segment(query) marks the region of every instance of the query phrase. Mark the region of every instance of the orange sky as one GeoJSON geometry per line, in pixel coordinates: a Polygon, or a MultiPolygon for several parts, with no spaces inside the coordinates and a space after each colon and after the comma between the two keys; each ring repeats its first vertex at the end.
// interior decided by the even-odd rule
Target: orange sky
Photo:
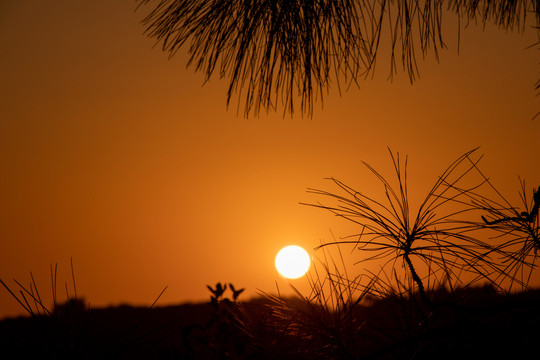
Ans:
{"type": "MultiPolygon", "coordinates": [[[[344,225],[325,212],[297,204],[317,200],[305,192],[307,187],[330,188],[322,178],[332,176],[358,188],[375,184],[359,161],[364,160],[383,170],[389,167],[387,146],[409,156],[411,191],[419,190],[422,195],[449,163],[466,151],[481,145],[482,168],[505,194],[518,196],[518,174],[531,185],[540,185],[538,154],[540,119],[530,120],[540,109],[534,86],[540,72],[536,48],[524,50],[536,40],[533,30],[524,35],[509,34],[489,27],[483,33],[473,26],[463,31],[459,57],[452,27],[446,33],[449,50],[443,51],[438,65],[431,57],[420,64],[421,78],[412,86],[403,72],[392,84],[386,80],[387,69],[379,66],[376,77],[340,96],[335,88],[315,109],[313,118],[283,117],[281,112],[248,119],[236,115],[236,103],[226,110],[226,81],[214,79],[202,87],[203,76],[185,68],[187,57],[180,53],[171,60],[144,35],[141,23],[145,10],[135,12],[134,1],[30,0],[9,0],[0,2],[0,279],[28,282],[31,270],[45,294],[49,294],[49,264],[59,263],[61,281],[69,280],[69,260],[73,256],[78,290],[94,307],[121,303],[150,304],[166,285],[170,286],[159,302],[163,304],[209,299],[205,285],[230,281],[252,296],[257,289],[272,292],[277,284],[287,286],[273,268],[274,256],[281,247],[294,243],[310,249],[335,235],[347,235],[344,225]]],[[[0,317],[21,313],[20,308],[2,288],[0,292],[0,317]]]]}

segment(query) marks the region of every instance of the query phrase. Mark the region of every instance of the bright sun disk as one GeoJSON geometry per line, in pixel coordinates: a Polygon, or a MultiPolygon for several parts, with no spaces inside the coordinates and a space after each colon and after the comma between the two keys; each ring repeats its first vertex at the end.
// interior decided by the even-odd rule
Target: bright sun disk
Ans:
{"type": "Polygon", "coordinates": [[[275,265],[278,272],[283,276],[290,279],[295,279],[301,277],[308,271],[310,264],[310,258],[307,252],[299,246],[292,245],[283,248],[278,253],[275,259],[275,265]]]}

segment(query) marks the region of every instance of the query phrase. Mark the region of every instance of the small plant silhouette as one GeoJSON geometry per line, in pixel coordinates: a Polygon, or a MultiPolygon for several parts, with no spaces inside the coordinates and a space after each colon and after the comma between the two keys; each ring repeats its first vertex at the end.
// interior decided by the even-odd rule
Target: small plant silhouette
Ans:
{"type": "Polygon", "coordinates": [[[467,194],[470,199],[470,205],[472,210],[479,213],[480,221],[470,221],[470,226],[482,232],[488,232],[485,236],[490,239],[492,249],[498,253],[497,264],[500,269],[495,280],[501,289],[510,292],[516,283],[521,289],[528,289],[540,248],[540,223],[539,219],[540,195],[540,187],[533,189],[533,197],[528,199],[525,181],[521,181],[520,195],[521,199],[521,206],[514,206],[498,191],[478,168],[478,173],[483,176],[490,189],[494,192],[494,196],[487,196],[478,191],[474,191],[467,194]]]}
{"type": "Polygon", "coordinates": [[[211,294],[210,301],[211,310],[209,319],[205,324],[189,326],[183,329],[183,347],[180,351],[181,358],[194,359],[245,359],[250,353],[249,345],[247,341],[248,335],[241,330],[239,315],[242,311],[238,298],[245,289],[236,289],[233,284],[223,284],[219,281],[214,287],[206,285],[211,294]],[[232,293],[232,298],[229,298],[226,294],[228,287],[232,293]]]}
{"type": "Polygon", "coordinates": [[[71,258],[72,293],[70,293],[67,281],[65,285],[66,299],[63,303],[58,300],[58,265],[50,266],[50,272],[52,296],[52,307],[46,304],[32,272],[30,274],[31,281],[28,288],[15,279],[14,281],[20,290],[14,291],[0,278],[0,283],[33,319],[33,323],[39,330],[40,336],[39,343],[40,351],[45,351],[60,357],[74,357],[85,356],[89,351],[88,336],[86,329],[89,320],[87,315],[89,307],[82,298],[78,297],[77,293],[73,263],[71,258]]]}
{"type": "Polygon", "coordinates": [[[321,203],[303,204],[328,210],[336,215],[359,225],[359,233],[342,238],[336,241],[320,245],[325,246],[348,243],[353,243],[362,254],[372,254],[361,261],[382,260],[382,269],[390,265],[395,269],[398,265],[397,261],[401,259],[409,277],[415,285],[423,302],[428,306],[431,301],[427,295],[424,283],[417,269],[418,265],[428,269],[429,273],[440,274],[448,281],[459,280],[457,274],[463,271],[474,273],[476,278],[488,279],[491,273],[498,270],[488,255],[502,250],[493,248],[487,243],[471,235],[460,219],[468,212],[473,210],[462,206],[462,202],[468,200],[467,194],[482,185],[476,183],[465,188],[458,187],[475,168],[476,161],[467,162],[476,149],[464,154],[451,164],[438,178],[418,208],[416,214],[412,214],[407,187],[407,158],[402,165],[399,154],[394,154],[389,150],[397,182],[397,189],[369,164],[363,163],[383,186],[383,200],[374,198],[356,190],[333,178],[329,179],[344,193],[339,194],[317,189],[308,189],[311,193],[335,200],[337,204],[329,205],[321,203]],[[416,259],[420,264],[415,264],[416,259]]]}

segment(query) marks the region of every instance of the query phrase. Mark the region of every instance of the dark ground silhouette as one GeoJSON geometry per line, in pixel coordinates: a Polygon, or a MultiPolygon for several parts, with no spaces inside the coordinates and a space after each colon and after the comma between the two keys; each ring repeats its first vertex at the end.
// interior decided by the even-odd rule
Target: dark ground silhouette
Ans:
{"type": "MultiPolygon", "coordinates": [[[[536,349],[540,335],[540,289],[511,295],[499,295],[490,287],[476,287],[458,291],[451,296],[445,291],[430,294],[434,300],[433,308],[426,310],[419,299],[387,298],[356,306],[351,319],[340,319],[342,325],[333,329],[324,327],[324,319],[311,319],[310,325],[291,326],[293,318],[288,319],[280,309],[263,298],[241,303],[222,298],[218,302],[149,308],[125,306],[86,310],[82,301],[73,301],[57,308],[53,317],[13,318],[0,322],[0,358],[84,359],[315,359],[370,358],[374,359],[451,358],[519,358],[536,349]]],[[[306,305],[301,299],[289,302],[300,314],[306,305]]]]}

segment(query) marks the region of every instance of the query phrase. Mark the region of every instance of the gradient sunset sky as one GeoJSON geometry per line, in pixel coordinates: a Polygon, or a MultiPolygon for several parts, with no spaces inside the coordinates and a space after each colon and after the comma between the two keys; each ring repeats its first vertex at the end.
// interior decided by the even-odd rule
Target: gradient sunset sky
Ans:
{"type": "MultiPolygon", "coordinates": [[[[430,56],[419,63],[421,78],[411,85],[403,71],[390,83],[384,60],[379,63],[375,77],[339,95],[336,87],[315,108],[313,117],[282,116],[282,111],[246,119],[236,105],[237,98],[226,108],[227,80],[213,78],[203,86],[204,76],[186,67],[187,55],[181,52],[171,59],[146,35],[140,22],[150,8],[137,9],[134,0],[52,0],[3,0],[0,7],[0,278],[10,283],[13,278],[28,284],[31,270],[47,298],[50,291],[49,265],[59,263],[59,282],[70,280],[69,263],[73,257],[78,292],[95,307],[121,303],[150,304],[165,286],[169,285],[159,304],[209,300],[207,285],[222,281],[246,288],[246,299],[260,289],[271,293],[277,285],[287,286],[274,269],[274,256],[284,245],[295,244],[311,249],[332,236],[348,235],[348,227],[328,213],[298,204],[317,200],[305,188],[332,188],[326,177],[335,177],[356,188],[369,190],[376,183],[363,166],[362,160],[391,175],[387,147],[409,157],[410,196],[424,195],[440,173],[461,154],[478,146],[485,156],[480,167],[510,199],[518,199],[518,174],[531,187],[540,185],[540,117],[532,119],[540,109],[540,98],[533,88],[540,74],[538,48],[525,49],[537,40],[532,28],[520,34],[472,25],[462,31],[458,56],[457,30],[449,16],[445,33],[448,49],[441,52],[439,64],[430,56]]],[[[5,290],[0,288],[0,318],[23,312],[5,290]]]]}

